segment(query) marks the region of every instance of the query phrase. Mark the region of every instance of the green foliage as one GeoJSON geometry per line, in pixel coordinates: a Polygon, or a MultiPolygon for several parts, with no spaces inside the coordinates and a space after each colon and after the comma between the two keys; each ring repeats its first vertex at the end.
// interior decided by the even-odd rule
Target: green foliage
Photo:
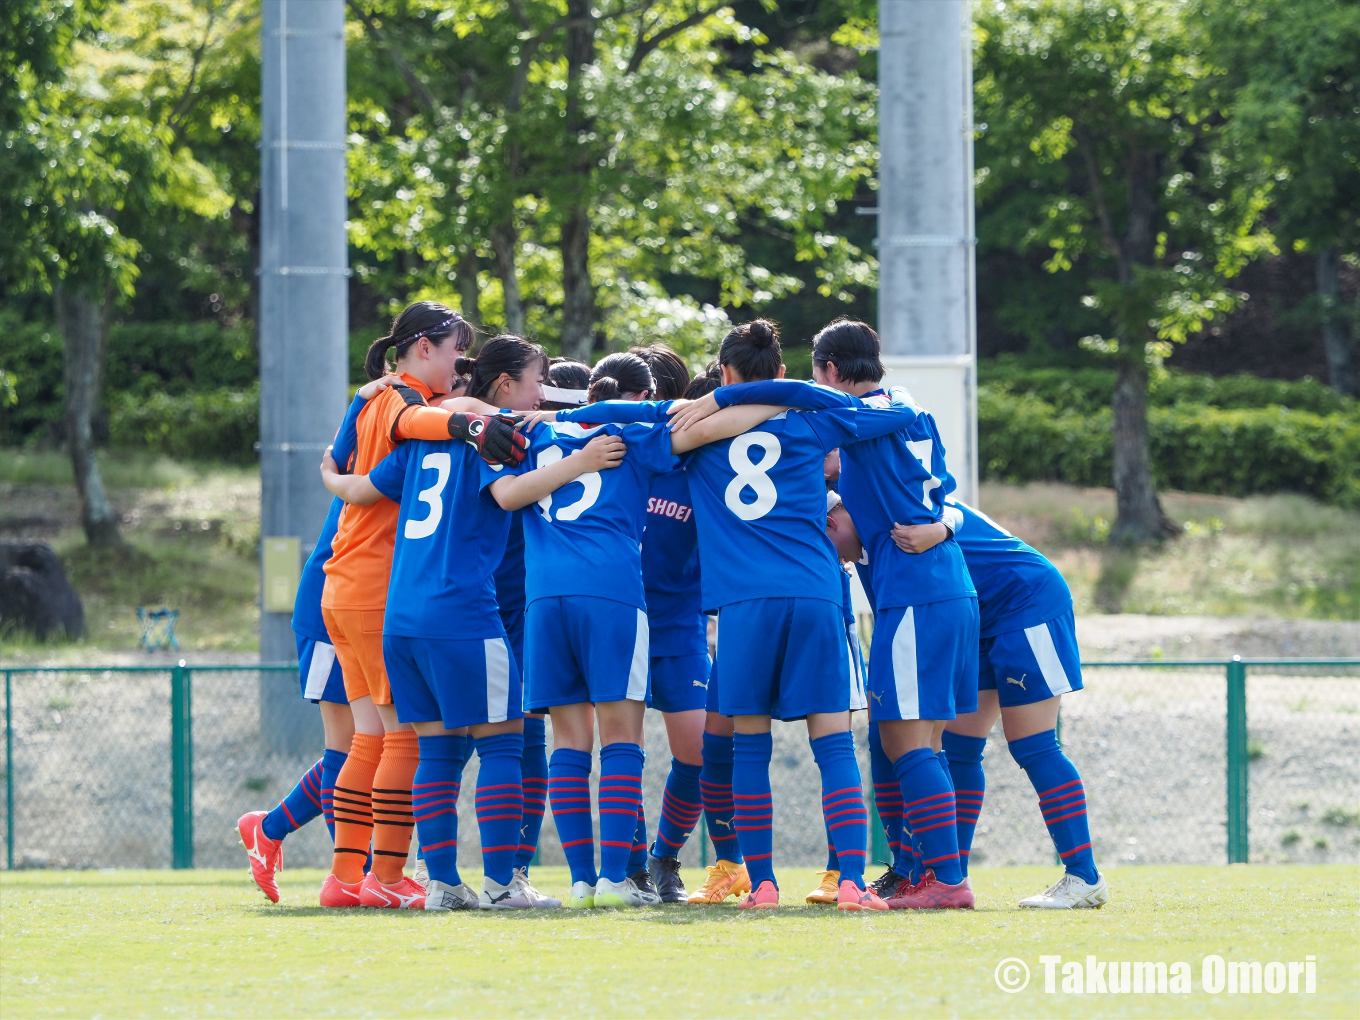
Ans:
{"type": "Polygon", "coordinates": [[[147,395],[121,394],[114,398],[110,410],[110,445],[122,448],[147,448],[178,458],[246,463],[256,458],[254,447],[259,434],[259,381],[244,390],[226,389],[189,393],[179,396],[158,392],[147,395]]]}
{"type": "MultiPolygon", "coordinates": [[[[1169,406],[1182,403],[1204,404],[1228,410],[1278,406],[1325,415],[1337,413],[1360,415],[1360,402],[1345,397],[1312,378],[1297,380],[1266,379],[1244,374],[1219,377],[1170,369],[1153,377],[1149,399],[1150,406],[1169,406]]],[[[1091,415],[1110,405],[1116,376],[1113,370],[1097,368],[1061,368],[1033,367],[1018,359],[1004,357],[979,362],[979,383],[1040,398],[1060,411],[1091,415]]]]}
{"type": "MultiPolygon", "coordinates": [[[[1236,496],[1276,491],[1305,492],[1343,507],[1360,508],[1360,415],[1339,412],[1327,415],[1279,407],[1225,409],[1200,404],[1175,404],[1149,409],[1148,428],[1154,475],[1159,487],[1236,496]]],[[[1052,480],[1087,486],[1107,485],[1112,471],[1112,413],[1107,407],[1090,413],[1061,409],[1034,395],[1012,393],[1001,387],[984,385],[979,388],[979,429],[982,476],[1012,482],[1052,480]]]]}

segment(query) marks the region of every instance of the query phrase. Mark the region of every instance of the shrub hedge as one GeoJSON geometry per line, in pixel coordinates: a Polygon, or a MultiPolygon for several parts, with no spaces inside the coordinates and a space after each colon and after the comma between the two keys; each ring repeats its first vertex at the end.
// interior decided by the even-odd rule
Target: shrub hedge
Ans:
{"type": "MultiPolygon", "coordinates": [[[[1149,435],[1155,478],[1159,487],[1235,496],[1285,490],[1303,492],[1341,506],[1360,509],[1360,413],[1341,411],[1326,415],[1279,406],[1237,408],[1182,403],[1149,408],[1149,435]]],[[[983,477],[1012,482],[1050,480],[1090,486],[1109,486],[1112,478],[1112,413],[1107,406],[1088,414],[1060,408],[1034,395],[1013,393],[1004,387],[984,385],[979,388],[980,469],[983,477]]]]}
{"type": "Polygon", "coordinates": [[[259,385],[257,381],[244,390],[227,388],[181,394],[157,393],[147,396],[125,393],[112,398],[109,413],[110,445],[118,448],[149,449],[180,459],[250,462],[257,458],[255,447],[259,432],[259,385]]]}

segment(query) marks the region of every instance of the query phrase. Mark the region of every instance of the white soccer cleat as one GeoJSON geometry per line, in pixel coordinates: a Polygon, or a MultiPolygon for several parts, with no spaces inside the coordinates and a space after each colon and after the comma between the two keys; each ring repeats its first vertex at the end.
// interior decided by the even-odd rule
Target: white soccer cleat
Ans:
{"type": "Polygon", "coordinates": [[[631,878],[617,883],[600,877],[596,886],[594,901],[595,907],[648,907],[661,905],[661,897],[654,891],[640,889],[631,878]]]}
{"type": "Polygon", "coordinates": [[[424,909],[430,911],[475,910],[479,907],[478,893],[465,884],[451,886],[436,880],[429,880],[426,889],[424,909]]]}
{"type": "Polygon", "coordinates": [[[486,910],[527,909],[535,906],[527,892],[527,882],[521,883],[512,877],[511,883],[504,885],[496,882],[488,877],[484,877],[482,889],[479,900],[479,908],[486,910]]]}
{"type": "Polygon", "coordinates": [[[1043,893],[1021,900],[1019,906],[1026,908],[1065,909],[1098,908],[1104,905],[1108,900],[1108,888],[1104,875],[1099,875],[1096,884],[1089,884],[1076,875],[1065,874],[1060,880],[1043,893]]]}
{"type": "Polygon", "coordinates": [[[417,858],[412,878],[414,882],[424,888],[428,886],[430,881],[428,869],[424,858],[417,858]]]}
{"type": "Polygon", "coordinates": [[[567,906],[571,908],[592,908],[595,904],[595,886],[583,881],[578,881],[573,884],[567,906]]]}
{"type": "Polygon", "coordinates": [[[517,884],[521,886],[521,891],[530,901],[532,906],[536,908],[558,908],[562,906],[561,900],[543,894],[534,887],[528,878],[527,869],[518,868],[514,870],[514,878],[511,885],[517,884]]]}

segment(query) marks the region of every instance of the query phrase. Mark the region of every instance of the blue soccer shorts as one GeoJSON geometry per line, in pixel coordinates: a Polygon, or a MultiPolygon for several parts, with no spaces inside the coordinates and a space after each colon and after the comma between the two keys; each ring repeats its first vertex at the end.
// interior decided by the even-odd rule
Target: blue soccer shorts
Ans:
{"type": "Polygon", "coordinates": [[[978,639],[979,621],[976,597],[967,597],[909,607],[883,609],[876,618],[868,672],[869,711],[872,720],[948,720],[977,710],[978,639]]]}
{"type": "Polygon", "coordinates": [[[650,673],[648,703],[650,707],[666,713],[705,709],[712,663],[706,651],[687,655],[665,656],[651,656],[650,661],[650,673]]]}
{"type": "Polygon", "coordinates": [[[1079,690],[1083,687],[1073,611],[1069,610],[1062,615],[1039,625],[982,639],[980,643],[978,686],[980,690],[996,689],[1002,708],[1040,702],[1061,694],[1079,690]]]}
{"type": "Polygon", "coordinates": [[[502,612],[500,616],[509,643],[516,662],[523,668],[526,661],[524,653],[525,619],[525,614],[522,610],[514,612],[502,612]]]}
{"type": "Polygon", "coordinates": [[[809,598],[767,598],[734,603],[719,609],[717,658],[724,681],[718,692],[719,711],[724,716],[765,715],[784,720],[802,719],[810,714],[848,711],[851,707],[852,687],[845,625],[840,604],[809,598]]]}
{"type": "Polygon", "coordinates": [[[526,676],[525,711],[540,712],[554,706],[583,703],[605,703],[625,700],[646,701],[649,663],[649,633],[646,611],[625,603],[597,597],[575,596],[541,598],[530,603],[526,614],[525,637],[526,676]]]}
{"type": "Polygon", "coordinates": [[[384,635],[383,644],[385,663],[399,722],[442,722],[447,729],[519,719],[523,714],[520,670],[504,634],[493,637],[465,639],[421,638],[384,635]]]}
{"type": "Polygon", "coordinates": [[[330,643],[316,640],[295,632],[302,697],[315,703],[322,701],[348,705],[348,700],[344,687],[341,666],[336,656],[334,647],[330,643]]]}

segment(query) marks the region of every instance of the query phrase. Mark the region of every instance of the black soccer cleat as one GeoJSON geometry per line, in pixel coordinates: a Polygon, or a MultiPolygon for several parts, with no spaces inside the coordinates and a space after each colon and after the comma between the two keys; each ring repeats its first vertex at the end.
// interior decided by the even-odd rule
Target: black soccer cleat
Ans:
{"type": "Polygon", "coordinates": [[[657,857],[648,853],[647,872],[654,883],[663,903],[688,903],[688,894],[680,875],[680,863],[675,856],[657,857]]]}
{"type": "Polygon", "coordinates": [[[867,886],[881,898],[885,899],[896,894],[901,886],[910,887],[910,882],[890,868],[886,872],[867,886]]]}

